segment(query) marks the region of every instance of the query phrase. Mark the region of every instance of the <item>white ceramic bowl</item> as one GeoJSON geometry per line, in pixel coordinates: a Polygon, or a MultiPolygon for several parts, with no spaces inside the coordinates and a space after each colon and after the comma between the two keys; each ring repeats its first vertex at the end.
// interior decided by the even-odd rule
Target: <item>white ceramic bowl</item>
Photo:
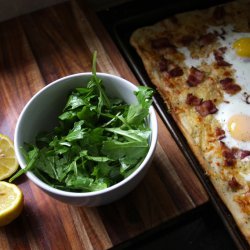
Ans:
{"type": "MultiPolygon", "coordinates": [[[[26,142],[34,143],[36,135],[40,131],[48,131],[53,129],[57,122],[57,118],[66,103],[67,97],[70,91],[77,87],[84,86],[93,75],[89,72],[87,73],[81,73],[67,76],[57,80],[49,84],[32,97],[26,105],[20,115],[15,129],[14,142],[16,155],[21,168],[25,168],[26,164],[21,152],[20,147],[26,142]]],[[[91,192],[72,192],[60,190],[52,187],[48,185],[35,176],[32,172],[27,172],[28,178],[49,195],[63,202],[74,205],[95,206],[106,204],[111,202],[120,198],[129,192],[141,181],[150,165],[156,146],[157,140],[157,131],[158,131],[156,115],[154,109],[150,106],[149,117],[149,125],[152,131],[149,150],[142,164],[129,176],[120,182],[103,190],[91,192]]],[[[136,98],[133,92],[138,88],[128,81],[117,76],[103,73],[97,73],[97,76],[102,79],[108,96],[121,98],[128,103],[133,103],[137,102],[136,98]]]]}

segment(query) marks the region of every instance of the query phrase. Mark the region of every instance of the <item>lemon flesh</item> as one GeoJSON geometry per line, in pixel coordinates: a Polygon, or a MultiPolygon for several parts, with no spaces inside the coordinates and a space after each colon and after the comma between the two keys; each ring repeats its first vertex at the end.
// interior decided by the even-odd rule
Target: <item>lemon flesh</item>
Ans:
{"type": "Polygon", "coordinates": [[[23,194],[21,190],[15,184],[11,184],[7,182],[3,181],[0,181],[0,227],[6,225],[10,223],[19,216],[22,211],[23,207],[23,194]]]}
{"type": "Polygon", "coordinates": [[[4,135],[0,134],[0,180],[3,180],[9,177],[14,173],[16,172],[18,168],[18,164],[17,160],[15,156],[14,146],[12,140],[8,137],[4,135]]]}

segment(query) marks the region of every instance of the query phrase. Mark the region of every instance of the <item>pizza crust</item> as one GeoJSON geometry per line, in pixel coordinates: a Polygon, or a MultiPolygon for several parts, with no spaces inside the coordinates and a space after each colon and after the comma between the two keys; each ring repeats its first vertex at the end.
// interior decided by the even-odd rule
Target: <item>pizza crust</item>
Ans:
{"type": "MultiPolygon", "coordinates": [[[[194,154],[205,172],[209,177],[219,195],[232,214],[239,228],[246,239],[250,244],[250,198],[248,197],[249,189],[248,184],[245,180],[241,178],[238,170],[241,163],[237,162],[233,168],[220,168],[217,166],[222,166],[224,159],[222,155],[221,144],[214,132],[219,125],[213,114],[201,118],[194,108],[186,104],[186,96],[191,93],[202,98],[204,100],[213,100],[217,104],[222,103],[224,94],[217,82],[221,75],[225,75],[225,70],[210,63],[205,62],[201,65],[201,69],[206,73],[206,78],[203,83],[195,87],[190,87],[186,83],[190,68],[185,63],[185,55],[175,48],[183,47],[183,39],[195,33],[196,37],[188,46],[189,50],[194,58],[205,58],[215,50],[218,49],[219,44],[215,41],[205,46],[201,46],[197,49],[197,34],[202,36],[209,26],[218,26],[223,27],[229,24],[233,24],[236,31],[243,32],[249,32],[250,38],[250,1],[237,1],[214,7],[204,10],[199,10],[178,14],[161,21],[151,26],[143,27],[135,31],[130,38],[130,43],[134,47],[141,58],[147,72],[152,82],[166,103],[166,109],[170,112],[176,123],[185,137],[194,154]],[[183,70],[183,75],[176,77],[170,77],[160,68],[159,63],[163,59],[173,62],[183,70]],[[169,46],[162,48],[158,44],[156,49],[152,47],[152,40],[167,36],[170,42],[174,47],[169,46]],[[239,181],[240,188],[236,190],[232,190],[228,184],[234,175],[239,181]]],[[[233,68],[228,71],[232,76],[234,73],[233,68]]],[[[250,160],[247,164],[250,169],[250,160]]]]}

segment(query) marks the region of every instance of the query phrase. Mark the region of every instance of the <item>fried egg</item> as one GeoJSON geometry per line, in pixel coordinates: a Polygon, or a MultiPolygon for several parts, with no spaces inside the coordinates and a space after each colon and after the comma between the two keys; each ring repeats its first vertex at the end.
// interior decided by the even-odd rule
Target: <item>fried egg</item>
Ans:
{"type": "Polygon", "coordinates": [[[250,150],[250,106],[240,99],[234,97],[232,98],[227,98],[230,100],[229,103],[225,102],[226,103],[221,103],[218,107],[218,111],[215,116],[221,125],[222,128],[225,132],[225,138],[222,140],[229,148],[236,147],[243,150],[250,150]]]}

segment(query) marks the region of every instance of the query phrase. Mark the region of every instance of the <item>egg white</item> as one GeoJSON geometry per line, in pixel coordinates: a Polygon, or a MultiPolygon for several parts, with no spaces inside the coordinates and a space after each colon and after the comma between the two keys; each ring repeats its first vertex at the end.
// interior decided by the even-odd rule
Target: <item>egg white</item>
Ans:
{"type": "Polygon", "coordinates": [[[185,59],[184,62],[187,66],[192,67],[190,66],[197,67],[198,67],[204,62],[208,64],[210,64],[214,61],[214,57],[212,53],[206,58],[192,58],[190,51],[187,47],[181,47],[177,50],[183,54],[185,59]]]}

